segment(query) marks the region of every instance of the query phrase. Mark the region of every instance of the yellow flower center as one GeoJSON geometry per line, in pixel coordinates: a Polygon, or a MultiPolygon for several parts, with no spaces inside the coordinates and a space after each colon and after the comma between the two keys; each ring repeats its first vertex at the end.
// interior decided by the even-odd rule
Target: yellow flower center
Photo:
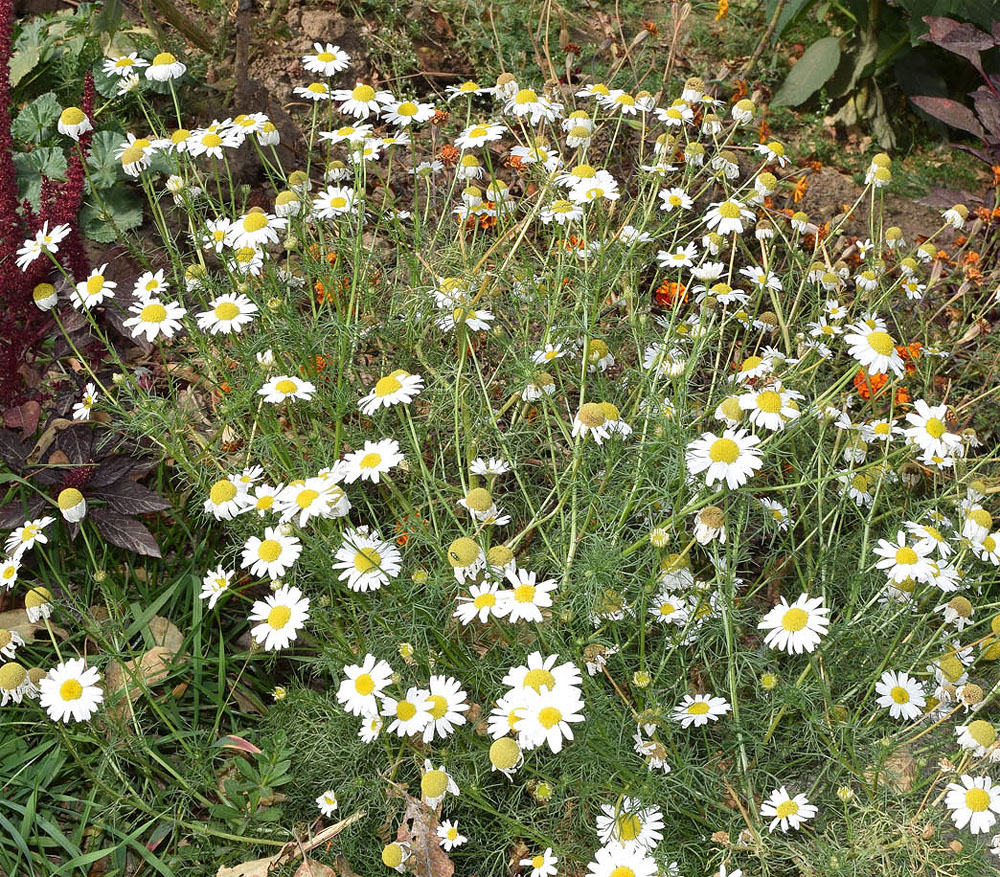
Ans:
{"type": "Polygon", "coordinates": [[[444,771],[435,769],[429,771],[424,774],[421,780],[421,790],[424,796],[428,798],[437,798],[443,795],[447,791],[448,783],[448,779],[447,775],[444,771]]]}
{"type": "Polygon", "coordinates": [[[488,135],[488,129],[484,127],[480,126],[476,126],[470,129],[467,136],[473,138],[478,138],[483,137],[488,135]]]}
{"type": "Polygon", "coordinates": [[[407,701],[401,701],[397,703],[396,712],[396,717],[405,722],[413,718],[417,712],[416,706],[407,701]]]}
{"type": "Polygon", "coordinates": [[[360,468],[365,469],[370,469],[375,468],[380,464],[382,459],[380,454],[376,452],[372,452],[365,455],[360,462],[360,468]]]}
{"type": "Polygon", "coordinates": [[[221,137],[217,134],[213,133],[207,133],[202,139],[202,143],[204,146],[212,148],[220,146],[223,142],[221,137]]]}
{"type": "Polygon", "coordinates": [[[363,696],[369,696],[374,690],[375,686],[374,681],[370,674],[366,673],[361,673],[354,681],[354,685],[357,692],[363,696]]]}
{"type": "Polygon", "coordinates": [[[61,491],[57,499],[60,509],[65,510],[71,509],[83,502],[84,498],[81,492],[75,488],[68,488],[61,491]]]}
{"type": "Polygon", "coordinates": [[[799,805],[793,800],[787,800],[778,805],[776,809],[776,814],[778,817],[783,819],[796,814],[799,812],[799,805]]]}
{"type": "Polygon", "coordinates": [[[534,599],[536,590],[535,586],[528,584],[522,584],[514,589],[514,598],[517,603],[532,603],[534,599]]]}
{"type": "Polygon", "coordinates": [[[436,720],[443,718],[446,714],[448,705],[447,700],[442,696],[433,694],[428,697],[432,704],[430,711],[432,717],[436,720]]]}
{"type": "Polygon", "coordinates": [[[732,219],[739,218],[741,214],[740,206],[732,201],[726,201],[719,205],[718,209],[718,215],[726,219],[732,219]]]}
{"type": "Polygon", "coordinates": [[[284,605],[280,605],[272,608],[269,613],[267,619],[269,626],[276,630],[280,630],[289,622],[292,613],[290,608],[284,605]]]}
{"type": "Polygon", "coordinates": [[[280,393],[285,394],[289,394],[293,393],[297,390],[297,386],[295,382],[289,379],[281,379],[275,385],[275,389],[280,393]]]}
{"type": "Polygon", "coordinates": [[[60,698],[65,701],[74,701],[80,699],[83,693],[83,688],[79,681],[73,679],[69,679],[62,683],[59,690],[60,698]]]}
{"type": "Polygon", "coordinates": [[[981,788],[976,787],[966,790],[965,801],[966,807],[973,812],[982,812],[988,809],[990,802],[990,794],[981,788]]]}
{"type": "Polygon", "coordinates": [[[740,451],[739,446],[734,440],[727,438],[720,438],[715,440],[709,449],[709,457],[714,462],[723,462],[730,465],[736,462],[739,457],[740,451]]]}
{"type": "Polygon", "coordinates": [[[368,103],[374,100],[375,96],[375,91],[370,85],[359,85],[352,90],[352,99],[364,103],[368,103]]]}
{"type": "Polygon", "coordinates": [[[869,333],[867,336],[867,341],[872,350],[881,356],[890,356],[894,350],[894,339],[886,332],[877,330],[869,333]]]}
{"type": "Polygon", "coordinates": [[[262,541],[258,548],[258,557],[268,563],[272,563],[277,560],[281,553],[281,544],[277,540],[271,539],[267,539],[262,541]]]}
{"type": "Polygon", "coordinates": [[[259,212],[254,212],[247,215],[243,220],[243,229],[247,232],[255,232],[265,228],[268,224],[268,220],[266,214],[259,212]]]}
{"type": "Polygon", "coordinates": [[[353,565],[356,571],[360,573],[366,573],[374,569],[378,568],[381,562],[381,555],[373,547],[365,547],[356,552],[353,565]]]}
{"type": "Polygon", "coordinates": [[[266,496],[259,497],[256,502],[255,507],[258,510],[264,511],[268,510],[273,506],[274,498],[273,496],[265,495],[266,496]]]}
{"type": "Polygon", "coordinates": [[[403,847],[398,843],[390,843],[383,848],[381,855],[382,862],[389,868],[396,868],[402,864],[403,858],[403,847]]]}
{"type": "Polygon", "coordinates": [[[145,306],[140,313],[140,321],[148,323],[162,323],[167,317],[167,310],[162,304],[156,303],[152,303],[145,306]]]}
{"type": "Polygon", "coordinates": [[[489,752],[490,759],[492,764],[499,769],[504,770],[508,770],[514,766],[520,756],[520,748],[514,740],[508,737],[504,737],[495,741],[491,746],[489,752]]]}
{"type": "Polygon", "coordinates": [[[687,713],[691,715],[706,715],[709,711],[709,704],[703,701],[696,701],[687,707],[687,713]]]}
{"type": "Polygon", "coordinates": [[[808,613],[800,608],[796,607],[788,610],[784,615],[782,619],[782,626],[786,631],[794,633],[800,631],[806,627],[809,617],[808,613]]]}
{"type": "Polygon", "coordinates": [[[488,607],[494,607],[496,604],[496,597],[494,593],[490,592],[485,592],[474,598],[473,603],[474,607],[478,610],[488,607]]]}
{"type": "Polygon", "coordinates": [[[211,502],[215,505],[221,505],[231,500],[237,495],[238,489],[229,479],[222,479],[213,484],[210,493],[211,502]]]}
{"type": "Polygon", "coordinates": [[[135,65],[135,61],[131,58],[126,56],[118,58],[114,63],[114,67],[120,69],[129,68],[135,65]]]}
{"type": "Polygon", "coordinates": [[[324,63],[328,63],[337,59],[335,54],[328,52],[324,51],[317,54],[317,59],[324,63]]]}
{"type": "Polygon", "coordinates": [[[943,434],[948,430],[945,425],[938,417],[930,417],[925,424],[925,431],[934,439],[940,439],[943,434]]]}
{"type": "Polygon", "coordinates": [[[616,866],[607,877],[635,877],[635,873],[633,869],[627,866],[616,866]]]}
{"type": "Polygon", "coordinates": [[[891,689],[890,694],[893,701],[898,704],[905,704],[910,702],[910,694],[903,686],[896,686],[891,689]]]}
{"type": "Polygon", "coordinates": [[[640,834],[642,829],[642,825],[637,815],[633,814],[623,814],[618,817],[616,821],[616,831],[619,838],[624,842],[630,842],[635,840],[640,834]]]}
{"type": "Polygon", "coordinates": [[[396,111],[397,115],[410,117],[414,116],[419,112],[419,108],[412,102],[405,102],[400,104],[396,111]]]}
{"type": "Polygon", "coordinates": [[[529,671],[525,676],[523,683],[524,687],[531,688],[540,693],[543,685],[551,689],[555,687],[556,680],[553,674],[544,668],[537,668],[529,671]]]}
{"type": "Polygon", "coordinates": [[[390,375],[380,379],[375,386],[375,395],[380,398],[390,395],[402,389],[402,383],[395,377],[390,375]]]}
{"type": "Polygon", "coordinates": [[[782,407],[782,399],[778,392],[771,390],[766,390],[759,393],[756,398],[756,405],[758,409],[766,413],[779,413],[782,407]]]}
{"type": "Polygon", "coordinates": [[[315,94],[326,94],[328,90],[325,84],[321,83],[317,83],[313,82],[315,83],[311,83],[307,86],[307,90],[315,94]]]}
{"type": "Polygon", "coordinates": [[[90,277],[86,282],[86,289],[88,294],[92,296],[100,293],[103,289],[105,277],[99,274],[90,277]]]}
{"type": "Polygon", "coordinates": [[[240,314],[240,310],[237,305],[231,302],[223,302],[216,306],[213,312],[215,317],[221,321],[231,321],[240,314]]]}
{"type": "Polygon", "coordinates": [[[535,91],[528,89],[520,89],[515,97],[515,103],[519,105],[524,105],[534,103],[538,101],[538,97],[535,91]]]}
{"type": "Polygon", "coordinates": [[[169,65],[176,63],[176,59],[174,55],[168,52],[163,52],[156,55],[153,60],[153,66],[169,65]]]}
{"type": "Polygon", "coordinates": [[[60,120],[64,125],[78,125],[84,121],[86,117],[82,110],[76,107],[68,107],[61,113],[60,120]]]}
{"type": "Polygon", "coordinates": [[[902,565],[912,565],[918,561],[918,555],[913,549],[907,546],[904,546],[897,549],[895,556],[896,563],[902,565]]]}
{"type": "Polygon", "coordinates": [[[27,677],[27,673],[24,667],[20,664],[16,662],[9,662],[0,667],[0,689],[7,691],[11,691],[15,690],[22,685],[27,677]]]}
{"type": "Polygon", "coordinates": [[[562,720],[562,714],[556,707],[550,706],[546,706],[539,711],[538,716],[539,723],[547,730],[552,728],[562,720]]]}

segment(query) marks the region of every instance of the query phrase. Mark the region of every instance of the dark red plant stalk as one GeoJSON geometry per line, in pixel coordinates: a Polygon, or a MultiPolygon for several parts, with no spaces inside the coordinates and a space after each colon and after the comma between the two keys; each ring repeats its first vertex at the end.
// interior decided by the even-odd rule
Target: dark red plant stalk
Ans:
{"type": "MultiPolygon", "coordinates": [[[[50,228],[61,223],[70,224],[71,232],[60,246],[59,261],[73,278],[83,278],[89,271],[78,226],[78,215],[84,192],[85,174],[84,163],[90,148],[92,133],[83,135],[69,159],[65,181],[58,185],[43,176],[39,210],[37,215],[27,201],[19,204],[14,157],[9,70],[14,22],[13,0],[0,0],[0,405],[5,407],[20,404],[25,398],[21,368],[51,326],[51,319],[33,305],[32,292],[36,285],[51,278],[54,270],[47,258],[37,258],[23,273],[16,265],[16,250],[48,220],[50,228]]],[[[94,109],[95,90],[92,76],[88,73],[84,82],[81,110],[90,118],[94,109]]]]}

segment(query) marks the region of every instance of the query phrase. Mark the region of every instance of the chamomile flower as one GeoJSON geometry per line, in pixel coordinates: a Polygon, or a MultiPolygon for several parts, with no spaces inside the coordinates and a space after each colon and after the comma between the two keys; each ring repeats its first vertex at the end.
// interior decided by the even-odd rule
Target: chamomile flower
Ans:
{"type": "Polygon", "coordinates": [[[411,374],[399,368],[378,380],[370,392],[359,400],[358,406],[365,415],[370,416],[382,407],[387,408],[397,404],[407,404],[423,390],[424,380],[419,374],[411,374]]]}
{"type": "Polygon", "coordinates": [[[25,642],[23,638],[16,631],[4,629],[0,629],[0,655],[9,659],[13,659],[18,648],[24,646],[25,642]]]}
{"type": "Polygon", "coordinates": [[[657,877],[659,870],[655,861],[650,857],[646,848],[636,845],[626,848],[617,843],[598,848],[593,859],[587,866],[587,872],[590,877],[657,877]]]}
{"type": "Polygon", "coordinates": [[[44,516],[38,519],[28,520],[22,525],[13,530],[8,536],[5,542],[5,550],[9,556],[19,561],[26,551],[33,548],[37,544],[44,544],[48,543],[48,537],[43,530],[56,520],[51,516],[44,516]]]}
{"type": "Polygon", "coordinates": [[[421,781],[421,797],[427,805],[434,808],[449,794],[457,796],[461,794],[457,784],[442,766],[435,768],[429,758],[425,759],[421,781]]]}
{"type": "Polygon", "coordinates": [[[72,721],[85,721],[91,718],[104,698],[102,690],[98,684],[101,676],[95,667],[88,668],[84,659],[78,658],[62,662],[52,669],[38,682],[39,696],[39,703],[53,721],[68,723],[72,721]]]}
{"type": "Polygon", "coordinates": [[[741,234],[744,230],[744,221],[754,219],[754,214],[741,203],[733,200],[712,203],[702,220],[708,228],[724,236],[732,233],[741,234]]]}
{"type": "Polygon", "coordinates": [[[503,616],[511,623],[523,620],[539,623],[543,620],[541,609],[551,607],[552,603],[551,593],[557,586],[556,580],[552,579],[537,581],[537,574],[523,569],[506,572],[506,578],[512,589],[501,592],[498,596],[503,616]]]}
{"type": "Polygon", "coordinates": [[[468,838],[464,836],[460,833],[457,821],[443,820],[436,830],[436,835],[443,849],[449,851],[467,842],[468,838]]]}
{"type": "Polygon", "coordinates": [[[199,595],[200,600],[208,600],[208,609],[213,609],[222,594],[228,591],[235,573],[220,565],[215,569],[207,572],[202,581],[202,589],[199,595]]]}
{"type": "Polygon", "coordinates": [[[263,539],[253,536],[247,539],[241,555],[241,568],[250,570],[251,574],[261,578],[266,576],[273,580],[283,577],[297,560],[303,548],[298,538],[283,533],[280,528],[267,527],[263,539]]]}
{"type": "Polygon", "coordinates": [[[108,265],[105,263],[92,270],[86,279],[77,283],[70,295],[71,304],[77,309],[89,309],[102,303],[107,299],[114,297],[118,282],[108,280],[105,275],[108,265]]]}
{"type": "Polygon", "coordinates": [[[343,480],[350,485],[359,479],[371,481],[376,484],[380,483],[381,475],[387,473],[403,461],[405,457],[400,452],[397,440],[387,438],[376,442],[366,440],[362,448],[345,456],[346,472],[343,480]]]}
{"type": "Polygon", "coordinates": [[[226,244],[234,249],[247,248],[261,248],[267,244],[276,243],[279,237],[279,232],[286,228],[288,220],[265,212],[259,209],[255,209],[231,223],[226,238],[226,244]]]}
{"type": "Polygon", "coordinates": [[[742,430],[726,429],[721,437],[709,432],[703,433],[701,437],[689,443],[686,452],[686,464],[692,475],[705,472],[706,484],[710,487],[718,481],[725,481],[731,490],[745,484],[762,465],[761,452],[757,447],[761,439],[742,430]]]}
{"type": "Polygon", "coordinates": [[[312,383],[289,375],[279,375],[268,380],[258,391],[258,395],[262,396],[265,402],[277,404],[289,399],[309,401],[316,389],[312,383]]]}
{"type": "Polygon", "coordinates": [[[532,749],[546,744],[555,755],[561,751],[564,740],[573,741],[571,724],[584,721],[583,709],[584,704],[576,689],[558,687],[554,689],[545,688],[539,691],[529,688],[524,690],[519,697],[518,720],[516,727],[518,741],[522,748],[532,749]]]}
{"type": "Polygon", "coordinates": [[[102,70],[105,75],[123,77],[135,72],[137,68],[140,68],[149,66],[149,62],[139,56],[135,51],[127,55],[112,57],[105,59],[102,66],[102,70]]]}
{"type": "Polygon", "coordinates": [[[823,597],[810,598],[807,593],[803,593],[790,605],[783,595],[779,603],[770,610],[758,624],[758,629],[767,631],[764,644],[773,649],[785,651],[789,654],[799,654],[813,651],[828,631],[829,623],[828,615],[830,610],[823,606],[823,597]]]}
{"type": "Polygon", "coordinates": [[[783,430],[789,422],[799,417],[801,412],[794,401],[803,398],[800,393],[783,388],[779,381],[769,386],[756,388],[740,396],[739,403],[742,410],[749,412],[749,420],[755,426],[774,431],[783,430]]]}
{"type": "Polygon", "coordinates": [[[10,590],[17,580],[21,564],[19,556],[13,556],[0,560],[0,589],[10,590]]]}
{"type": "Polygon", "coordinates": [[[347,582],[347,586],[354,592],[365,592],[378,590],[398,575],[401,569],[401,554],[396,546],[381,539],[378,533],[364,526],[346,530],[340,548],[335,552],[333,568],[340,571],[339,579],[347,582]]]}
{"type": "Polygon", "coordinates": [[[895,339],[879,324],[874,325],[864,322],[859,322],[848,327],[847,333],[843,336],[849,350],[850,355],[864,367],[870,375],[886,374],[890,371],[898,377],[902,377],[904,373],[904,363],[896,348],[895,339]]]}
{"type": "Polygon", "coordinates": [[[960,829],[968,827],[972,834],[987,833],[997,821],[997,814],[1000,814],[1000,785],[995,785],[988,776],[974,776],[962,774],[959,782],[950,783],[947,787],[945,802],[955,826],[960,829]]]}
{"type": "Polygon", "coordinates": [[[917,581],[928,582],[933,575],[934,571],[932,564],[928,557],[933,548],[926,540],[919,541],[912,545],[908,543],[905,533],[899,529],[895,543],[885,539],[880,539],[873,552],[881,558],[876,564],[877,568],[884,570],[891,581],[898,582],[911,578],[917,581]]]}
{"type": "Polygon", "coordinates": [[[393,670],[387,662],[367,653],[361,664],[344,666],[345,677],[341,682],[336,695],[338,701],[349,714],[360,716],[375,716],[378,712],[378,698],[382,697],[393,676],[393,670]]]}
{"type": "Polygon", "coordinates": [[[551,847],[547,847],[544,851],[528,858],[520,859],[519,864],[524,867],[531,869],[527,873],[526,877],[556,877],[558,870],[556,866],[559,861],[558,857],[554,855],[551,847]]]}
{"type": "Polygon", "coordinates": [[[174,55],[168,52],[159,52],[145,70],[146,79],[162,82],[174,80],[183,76],[187,69],[185,65],[177,60],[174,55]]]}
{"type": "Polygon", "coordinates": [[[662,812],[657,806],[645,806],[636,798],[624,796],[620,803],[614,806],[606,804],[601,805],[602,813],[596,817],[596,830],[601,843],[607,846],[619,845],[624,848],[639,848],[650,852],[662,841],[664,822],[662,812]]]}
{"type": "Polygon", "coordinates": [[[85,421],[89,420],[91,411],[96,403],[98,396],[96,386],[92,383],[87,383],[80,401],[73,404],[72,411],[72,416],[75,421],[85,421]]]}
{"type": "Polygon", "coordinates": [[[331,185],[316,195],[312,202],[312,214],[314,218],[328,220],[353,212],[357,209],[358,203],[355,190],[351,187],[346,187],[331,185]]]}
{"type": "Polygon", "coordinates": [[[778,826],[784,834],[789,828],[797,829],[806,821],[816,816],[818,811],[816,806],[809,803],[805,795],[801,794],[790,796],[784,786],[774,790],[762,804],[760,814],[766,819],[771,819],[769,830],[773,833],[778,826]]]}
{"type": "Polygon", "coordinates": [[[226,476],[214,482],[204,503],[204,510],[212,515],[218,520],[230,520],[242,513],[246,507],[246,487],[233,476],[226,476]]]}
{"type": "Polygon", "coordinates": [[[196,314],[196,321],[199,328],[212,334],[225,334],[238,333],[253,321],[259,310],[257,306],[243,293],[226,293],[208,302],[209,310],[196,314]]]}
{"type": "Polygon", "coordinates": [[[411,686],[402,699],[397,700],[388,696],[382,698],[380,714],[384,717],[391,720],[386,730],[401,737],[411,736],[422,733],[427,724],[432,720],[431,709],[433,705],[426,690],[411,686]]]}
{"type": "Polygon", "coordinates": [[[730,711],[731,707],[725,698],[699,694],[694,696],[685,695],[681,702],[673,709],[672,718],[681,724],[682,728],[695,727],[701,727],[711,721],[716,721],[730,711]]]}
{"type": "Polygon", "coordinates": [[[314,53],[303,55],[302,60],[303,69],[309,72],[331,77],[348,68],[351,59],[349,54],[336,45],[329,43],[324,44],[317,42],[313,42],[314,53]]]}
{"type": "Polygon", "coordinates": [[[316,798],[316,803],[321,813],[325,817],[329,817],[338,809],[339,803],[336,794],[331,790],[327,790],[316,798]]]}
{"type": "Polygon", "coordinates": [[[912,425],[903,429],[902,433],[926,455],[938,455],[944,457],[960,452],[962,441],[961,436],[948,430],[946,423],[946,404],[931,406],[923,399],[919,399],[914,402],[913,410],[906,413],[906,421],[912,425]]]}
{"type": "Polygon", "coordinates": [[[293,94],[306,100],[318,103],[322,101],[329,101],[333,96],[327,83],[314,81],[305,86],[298,86],[292,89],[293,94]]]}
{"type": "Polygon", "coordinates": [[[470,586],[469,595],[456,597],[458,605],[453,614],[464,626],[477,619],[484,624],[491,617],[503,617],[509,609],[509,605],[506,601],[502,601],[498,592],[499,588],[499,583],[491,581],[484,582],[470,586]]]}
{"type": "Polygon", "coordinates": [[[361,119],[367,119],[371,116],[379,117],[383,108],[379,98],[391,97],[386,92],[378,93],[369,85],[357,82],[353,89],[340,89],[333,92],[332,96],[334,100],[340,103],[340,112],[361,119]]]}
{"type": "Polygon", "coordinates": [[[151,343],[156,337],[172,338],[182,326],[180,320],[187,314],[187,310],[177,302],[164,302],[154,297],[137,302],[129,307],[129,311],[133,316],[123,321],[123,326],[130,329],[134,338],[144,334],[147,342],[151,343]]]}
{"type": "Polygon", "coordinates": [[[684,189],[677,187],[662,189],[659,193],[660,202],[660,209],[668,213],[674,210],[679,210],[686,211],[691,209],[693,202],[691,198],[684,189]]]}
{"type": "Polygon", "coordinates": [[[912,721],[920,717],[926,704],[926,697],[922,686],[918,681],[906,673],[886,670],[874,687],[879,696],[875,702],[881,707],[888,709],[891,718],[912,721]]]}
{"type": "Polygon", "coordinates": [[[444,739],[451,735],[457,727],[466,724],[467,720],[463,714],[469,710],[468,696],[457,679],[442,675],[431,675],[428,685],[428,698],[432,705],[430,706],[431,719],[423,729],[422,739],[427,744],[436,738],[444,739]]]}
{"type": "Polygon", "coordinates": [[[240,144],[240,135],[230,129],[214,125],[208,127],[193,130],[185,141],[186,151],[193,157],[205,156],[220,160],[224,159],[224,151],[238,148],[240,144]]]}
{"type": "Polygon", "coordinates": [[[304,627],[309,615],[310,600],[296,587],[285,585],[263,599],[254,602],[249,618],[250,622],[258,622],[250,631],[252,639],[267,651],[284,649],[297,638],[297,632],[304,627]]]}

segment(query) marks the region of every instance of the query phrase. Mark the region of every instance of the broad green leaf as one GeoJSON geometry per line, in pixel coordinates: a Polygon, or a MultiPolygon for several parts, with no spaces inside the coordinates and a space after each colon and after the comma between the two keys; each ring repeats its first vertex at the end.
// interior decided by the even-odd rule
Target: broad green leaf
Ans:
{"type": "Polygon", "coordinates": [[[114,155],[116,149],[126,138],[124,134],[113,130],[100,130],[93,135],[90,153],[87,160],[89,181],[92,186],[99,189],[110,188],[122,177],[120,170],[120,162],[114,155]]]}
{"type": "Polygon", "coordinates": [[[10,87],[16,87],[20,81],[38,65],[41,59],[42,46],[34,45],[26,49],[15,53],[10,62],[10,87]]]}
{"type": "Polygon", "coordinates": [[[22,110],[18,115],[12,126],[12,132],[14,137],[20,140],[38,144],[55,129],[55,125],[62,111],[62,107],[54,93],[49,92],[40,96],[22,110]]]}
{"type": "Polygon", "coordinates": [[[816,92],[832,77],[838,66],[841,54],[838,37],[825,37],[812,44],[791,70],[771,102],[771,107],[798,106],[807,100],[816,92]]]}
{"type": "Polygon", "coordinates": [[[119,235],[116,231],[125,231],[141,226],[143,218],[143,199],[135,192],[124,184],[100,191],[100,203],[95,199],[88,200],[81,209],[80,214],[81,228],[86,236],[99,243],[109,243],[117,239],[119,235]]]}
{"type": "MultiPolygon", "coordinates": [[[[772,42],[777,42],[788,26],[792,24],[815,0],[788,0],[779,14],[772,37],[772,42]]],[[[770,22],[777,7],[777,0],[769,0],[766,9],[766,21],[770,22]]]]}
{"type": "Polygon", "coordinates": [[[14,161],[20,198],[27,198],[36,208],[39,203],[41,188],[41,178],[43,174],[52,179],[63,179],[67,169],[67,162],[62,150],[54,147],[40,147],[26,153],[15,153],[14,161]]]}

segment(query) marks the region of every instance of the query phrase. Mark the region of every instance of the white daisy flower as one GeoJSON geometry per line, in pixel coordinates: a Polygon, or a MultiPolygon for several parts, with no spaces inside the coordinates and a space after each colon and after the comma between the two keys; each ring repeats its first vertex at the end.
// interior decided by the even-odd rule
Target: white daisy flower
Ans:
{"type": "Polygon", "coordinates": [[[799,654],[813,651],[827,632],[829,625],[828,615],[830,610],[822,605],[823,597],[810,598],[807,593],[803,593],[790,605],[783,595],[780,599],[780,603],[773,607],[758,624],[758,629],[768,631],[765,637],[765,645],[776,650],[783,650],[790,654],[799,654]]]}
{"type": "Polygon", "coordinates": [[[273,651],[284,649],[297,638],[297,631],[303,628],[309,617],[310,598],[304,597],[298,588],[285,585],[263,599],[254,602],[249,618],[250,622],[260,622],[249,631],[255,643],[262,645],[265,650],[273,651]]]}
{"type": "Polygon", "coordinates": [[[200,600],[208,600],[208,609],[213,609],[221,595],[229,589],[234,575],[234,571],[227,570],[220,564],[215,570],[208,571],[202,581],[202,589],[199,595],[200,600]]]}
{"type": "Polygon", "coordinates": [[[336,697],[349,714],[360,716],[373,716],[378,714],[378,699],[392,680],[393,670],[387,662],[376,658],[370,654],[366,654],[361,664],[344,666],[345,679],[341,681],[336,697]]]}
{"type": "Polygon", "coordinates": [[[705,472],[706,484],[710,487],[718,481],[725,481],[731,490],[745,484],[762,465],[761,452],[757,447],[761,439],[742,430],[726,429],[721,437],[709,432],[703,433],[701,438],[688,443],[686,454],[686,464],[692,475],[705,472]]]}
{"type": "Polygon", "coordinates": [[[330,43],[323,44],[319,42],[313,42],[314,53],[303,55],[302,60],[302,67],[308,72],[330,77],[346,69],[350,63],[350,55],[338,46],[330,43]]]}
{"type": "Polygon", "coordinates": [[[945,805],[951,812],[951,817],[956,827],[961,829],[967,826],[972,834],[987,833],[997,821],[997,815],[1000,811],[1000,786],[994,784],[988,776],[972,776],[963,774],[958,782],[948,783],[945,805]]]}
{"type": "Polygon", "coordinates": [[[341,546],[336,552],[333,568],[340,571],[339,579],[347,582],[348,587],[354,592],[365,592],[377,590],[388,584],[389,580],[398,576],[401,569],[401,553],[396,546],[381,539],[377,531],[369,531],[369,527],[361,526],[356,529],[348,529],[344,533],[341,546]]]}
{"type": "Polygon", "coordinates": [[[926,704],[926,697],[922,686],[918,681],[904,672],[886,670],[874,687],[879,696],[875,702],[881,707],[889,709],[891,718],[912,721],[920,717],[926,704]]]}
{"type": "Polygon", "coordinates": [[[806,821],[814,817],[818,811],[816,806],[809,804],[808,800],[804,794],[790,796],[784,786],[771,792],[761,806],[761,816],[767,819],[771,819],[769,830],[773,833],[778,826],[784,834],[789,828],[797,829],[806,821]]]}
{"type": "Polygon", "coordinates": [[[730,711],[731,707],[725,698],[699,694],[694,696],[685,695],[681,702],[673,709],[672,718],[680,723],[683,728],[693,727],[701,727],[711,721],[716,721],[730,711]]]}
{"type": "Polygon", "coordinates": [[[241,568],[250,570],[251,574],[258,577],[268,576],[272,581],[282,577],[295,563],[302,551],[301,541],[294,536],[286,535],[279,528],[267,527],[263,539],[253,536],[246,541],[241,556],[241,568]]]}
{"type": "Polygon", "coordinates": [[[361,449],[345,455],[346,472],[344,481],[350,485],[359,479],[372,481],[378,485],[380,477],[404,461],[404,455],[399,452],[399,446],[396,440],[387,438],[377,442],[366,441],[361,449]]]}
{"type": "Polygon", "coordinates": [[[391,720],[386,730],[401,737],[421,734],[426,726],[432,719],[431,709],[433,705],[426,690],[411,686],[400,701],[390,697],[383,697],[380,715],[391,720]]]}
{"type": "Polygon", "coordinates": [[[292,376],[280,375],[269,379],[258,391],[258,395],[263,396],[265,402],[277,404],[288,399],[300,399],[309,402],[316,388],[312,383],[292,376]]]}
{"type": "Polygon", "coordinates": [[[101,677],[96,668],[88,668],[84,659],[78,658],[62,662],[52,669],[38,682],[40,706],[45,709],[52,720],[67,723],[71,721],[85,721],[91,718],[104,698],[102,689],[97,684],[101,677]]]}
{"type": "Polygon", "coordinates": [[[411,374],[399,368],[378,380],[370,392],[359,400],[358,405],[361,410],[366,416],[370,416],[381,407],[388,408],[396,404],[407,404],[423,390],[424,380],[419,374],[411,374]]]}

